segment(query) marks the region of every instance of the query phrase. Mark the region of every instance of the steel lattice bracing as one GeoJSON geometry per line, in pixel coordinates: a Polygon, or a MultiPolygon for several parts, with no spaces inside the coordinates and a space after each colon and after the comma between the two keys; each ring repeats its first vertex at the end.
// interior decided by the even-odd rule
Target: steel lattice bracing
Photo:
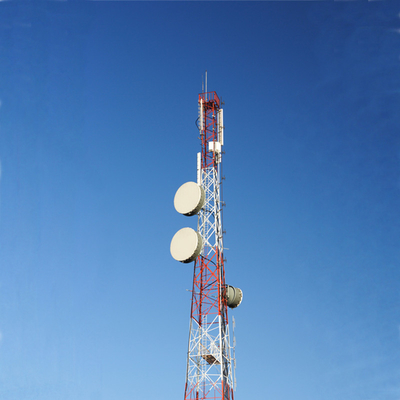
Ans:
{"type": "Polygon", "coordinates": [[[205,203],[198,215],[198,229],[203,241],[202,251],[195,261],[194,270],[191,312],[185,395],[185,400],[203,400],[208,399],[233,400],[232,361],[229,337],[225,278],[223,248],[223,237],[221,213],[222,204],[220,195],[221,179],[220,175],[223,138],[222,110],[220,108],[220,100],[215,92],[199,94],[199,127],[201,142],[201,161],[198,176],[199,183],[205,191],[205,203]]]}

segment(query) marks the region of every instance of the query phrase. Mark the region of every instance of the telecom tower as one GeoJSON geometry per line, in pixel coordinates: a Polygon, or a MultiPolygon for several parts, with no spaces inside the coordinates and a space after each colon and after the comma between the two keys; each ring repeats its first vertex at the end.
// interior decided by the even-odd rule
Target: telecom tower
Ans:
{"type": "Polygon", "coordinates": [[[173,237],[170,248],[173,258],[184,263],[195,261],[194,268],[186,378],[184,400],[233,400],[233,392],[235,384],[234,371],[235,366],[234,349],[230,342],[228,324],[228,307],[235,308],[242,302],[243,294],[241,290],[225,283],[223,235],[221,208],[223,204],[221,200],[221,167],[224,138],[223,112],[220,99],[215,92],[207,92],[207,87],[198,97],[199,116],[197,122],[201,143],[201,152],[197,156],[197,182],[188,182],[182,185],[176,193],[174,200],[175,209],[180,213],[187,216],[198,215],[197,231],[187,227],[180,230],[173,237]]]}

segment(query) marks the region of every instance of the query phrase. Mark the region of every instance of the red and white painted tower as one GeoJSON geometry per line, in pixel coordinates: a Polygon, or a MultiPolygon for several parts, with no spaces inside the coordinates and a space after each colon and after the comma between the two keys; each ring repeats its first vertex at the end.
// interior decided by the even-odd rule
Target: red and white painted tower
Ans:
{"type": "Polygon", "coordinates": [[[175,195],[174,204],[177,211],[187,216],[198,215],[197,232],[191,228],[183,228],[176,233],[171,242],[171,254],[176,260],[187,263],[195,260],[194,267],[186,379],[184,400],[233,400],[234,380],[234,350],[230,340],[228,322],[228,307],[235,308],[241,303],[243,295],[241,290],[225,283],[224,253],[222,220],[221,175],[222,149],[224,142],[223,112],[220,99],[215,92],[208,92],[207,90],[198,97],[199,117],[197,122],[201,143],[201,151],[197,158],[197,182],[187,182],[179,188],[175,195]]]}

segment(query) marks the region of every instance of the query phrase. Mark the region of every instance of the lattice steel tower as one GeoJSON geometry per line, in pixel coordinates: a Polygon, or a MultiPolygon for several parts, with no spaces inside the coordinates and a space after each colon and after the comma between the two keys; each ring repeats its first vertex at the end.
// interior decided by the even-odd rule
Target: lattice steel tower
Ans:
{"type": "Polygon", "coordinates": [[[241,290],[225,283],[224,253],[222,220],[221,177],[222,148],[224,140],[223,112],[219,98],[215,92],[209,92],[205,89],[198,97],[199,116],[197,122],[201,143],[201,151],[197,157],[197,182],[187,182],[177,190],[174,200],[175,209],[180,213],[187,216],[198,215],[197,232],[191,228],[183,228],[176,233],[171,242],[171,254],[175,259],[184,263],[195,261],[194,268],[186,378],[184,400],[233,400],[233,392],[235,384],[234,373],[235,362],[234,357],[234,348],[231,344],[228,326],[228,307],[235,308],[241,303],[243,295],[241,290]]]}

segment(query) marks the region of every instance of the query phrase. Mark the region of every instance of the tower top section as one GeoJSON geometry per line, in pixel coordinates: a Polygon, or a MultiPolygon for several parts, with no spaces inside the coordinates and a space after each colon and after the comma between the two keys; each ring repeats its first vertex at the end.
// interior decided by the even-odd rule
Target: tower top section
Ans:
{"type": "Polygon", "coordinates": [[[199,102],[200,102],[204,103],[202,104],[209,103],[209,105],[212,105],[217,108],[220,108],[220,100],[216,92],[214,91],[210,92],[204,92],[199,94],[199,102]]]}
{"type": "Polygon", "coordinates": [[[221,163],[221,157],[223,142],[223,133],[224,129],[223,122],[223,111],[220,107],[221,103],[220,99],[215,91],[210,92],[204,92],[199,94],[198,104],[199,110],[198,127],[202,144],[201,161],[201,167],[204,168],[214,165],[214,167],[221,163]]]}

